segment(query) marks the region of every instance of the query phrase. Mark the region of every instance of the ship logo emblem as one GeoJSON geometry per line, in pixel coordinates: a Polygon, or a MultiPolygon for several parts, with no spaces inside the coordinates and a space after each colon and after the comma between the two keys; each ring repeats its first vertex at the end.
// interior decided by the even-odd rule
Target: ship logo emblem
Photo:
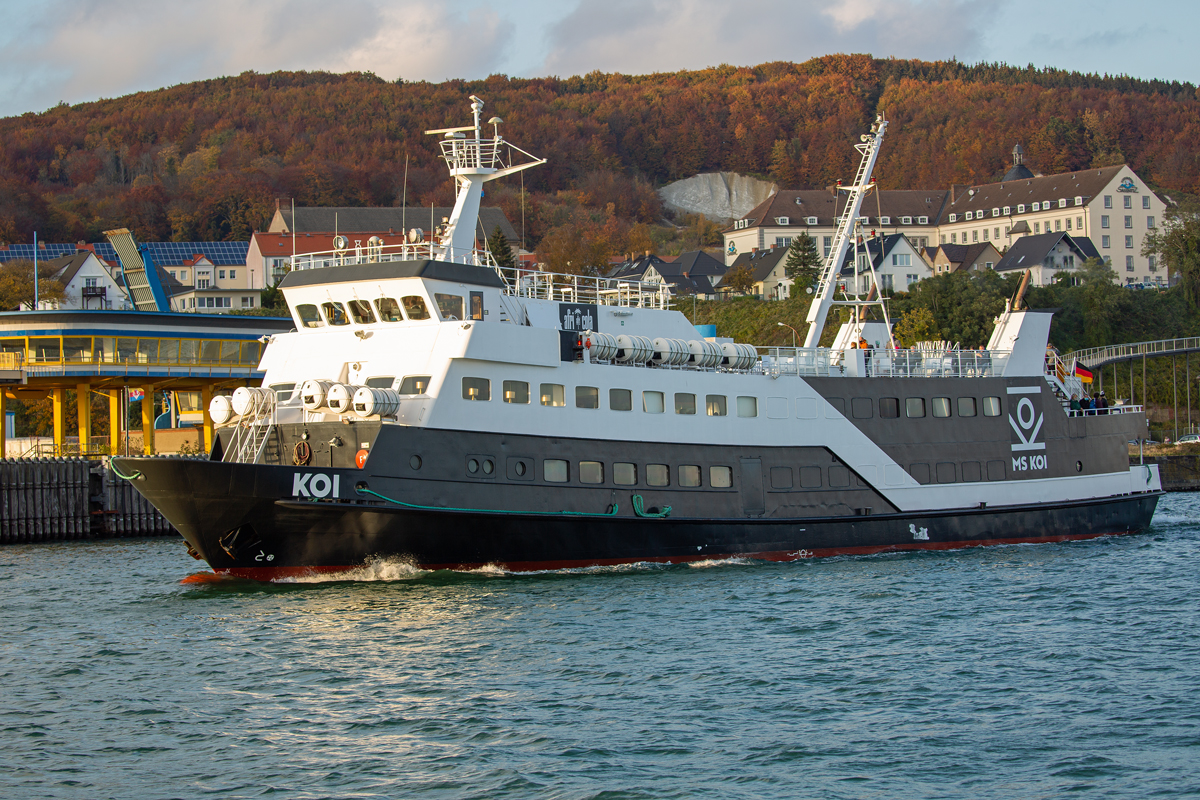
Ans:
{"type": "Polygon", "coordinates": [[[1007,392],[1011,397],[1015,395],[1020,397],[1016,405],[1016,415],[1009,413],[1008,420],[1017,438],[1011,445],[1012,452],[1039,450],[1046,450],[1045,441],[1036,441],[1041,432],[1044,421],[1044,414],[1039,414],[1034,403],[1034,398],[1040,398],[1041,388],[1037,386],[1032,387],[1008,387],[1007,392]]]}
{"type": "Polygon", "coordinates": [[[928,529],[924,527],[918,529],[914,524],[909,524],[909,530],[912,535],[914,541],[929,541],[928,529]]]}

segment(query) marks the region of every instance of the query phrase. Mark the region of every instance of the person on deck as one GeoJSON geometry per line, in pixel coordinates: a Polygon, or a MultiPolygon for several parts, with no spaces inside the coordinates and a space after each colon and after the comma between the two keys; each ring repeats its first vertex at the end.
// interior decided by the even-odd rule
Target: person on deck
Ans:
{"type": "Polygon", "coordinates": [[[1081,405],[1078,395],[1072,394],[1070,401],[1070,409],[1069,416],[1075,417],[1080,415],[1081,411],[1081,405]]]}

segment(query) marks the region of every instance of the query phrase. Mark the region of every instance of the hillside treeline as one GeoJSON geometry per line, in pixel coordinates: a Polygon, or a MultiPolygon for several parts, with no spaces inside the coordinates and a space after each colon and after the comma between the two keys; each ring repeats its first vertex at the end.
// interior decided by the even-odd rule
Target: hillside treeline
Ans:
{"type": "MultiPolygon", "coordinates": [[[[819,187],[850,178],[855,155],[851,147],[879,111],[893,121],[875,174],[883,188],[935,188],[997,179],[1007,169],[1013,143],[1022,142],[1031,168],[1047,173],[1128,162],[1152,185],[1165,190],[1200,193],[1200,105],[1193,85],[989,64],[882,60],[863,55],[836,55],[817,59],[638,76],[596,73],[568,78],[511,79],[498,74],[479,81],[390,82],[368,73],[249,73],[0,120],[0,241],[28,241],[36,229],[43,240],[97,240],[104,229],[125,225],[145,240],[244,239],[267,224],[278,198],[294,198],[298,205],[446,205],[453,188],[438,157],[437,138],[422,131],[467,123],[469,94],[486,100],[485,119],[499,114],[505,137],[550,161],[519,178],[489,189],[487,202],[501,204],[532,248],[551,235],[556,248],[583,238],[612,253],[645,248],[663,214],[654,187],[705,171],[728,170],[770,178],[789,188],[819,187]]],[[[696,239],[712,241],[713,231],[697,230],[696,239]]]]}

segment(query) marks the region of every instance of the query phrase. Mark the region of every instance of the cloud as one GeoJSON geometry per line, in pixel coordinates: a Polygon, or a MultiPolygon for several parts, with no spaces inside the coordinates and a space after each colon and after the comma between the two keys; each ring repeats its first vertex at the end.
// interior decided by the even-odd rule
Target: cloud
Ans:
{"type": "Polygon", "coordinates": [[[323,0],[215,0],[172,2],[157,0],[55,0],[4,13],[8,40],[0,51],[0,114],[43,109],[60,100],[76,102],[246,71],[304,70],[371,71],[386,78],[441,80],[487,73],[502,56],[513,26],[485,6],[465,9],[413,0],[341,0],[336,5],[323,0]]]}
{"type": "Polygon", "coordinates": [[[637,73],[699,68],[722,63],[751,65],[774,60],[800,61],[834,52],[865,52],[873,55],[938,59],[974,52],[981,37],[977,29],[987,11],[981,0],[797,0],[785,4],[768,0],[733,2],[726,0],[581,0],[574,11],[549,29],[550,46],[543,70],[559,76],[597,70],[637,73]]]}

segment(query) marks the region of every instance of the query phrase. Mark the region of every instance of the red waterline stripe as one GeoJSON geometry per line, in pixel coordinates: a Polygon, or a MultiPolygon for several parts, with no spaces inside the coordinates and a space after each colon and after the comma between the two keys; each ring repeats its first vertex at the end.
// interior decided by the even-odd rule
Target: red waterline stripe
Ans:
{"type": "MultiPolygon", "coordinates": [[[[879,553],[918,550],[950,550],[1004,544],[1037,544],[1084,540],[1129,533],[1130,530],[1110,533],[1069,534],[1037,537],[1026,537],[950,542],[917,542],[894,545],[866,546],[775,551],[713,555],[695,555],[660,557],[542,561],[425,564],[416,566],[425,570],[472,570],[493,565],[515,572],[547,571],[640,563],[654,563],[671,564],[718,560],[744,559],[787,562],[844,555],[866,555],[879,553]]],[[[217,574],[262,581],[344,573],[363,568],[363,564],[342,566],[280,567],[239,567],[216,570],[217,574]]]]}

